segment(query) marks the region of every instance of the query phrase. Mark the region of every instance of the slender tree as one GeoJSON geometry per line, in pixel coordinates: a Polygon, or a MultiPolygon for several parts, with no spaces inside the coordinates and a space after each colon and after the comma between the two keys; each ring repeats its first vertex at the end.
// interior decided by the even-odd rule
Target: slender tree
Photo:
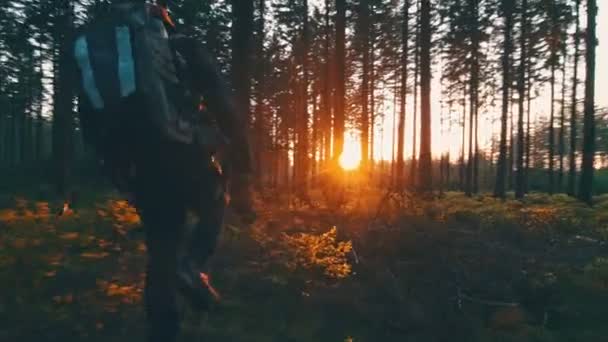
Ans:
{"type": "Polygon", "coordinates": [[[586,70],[585,93],[585,105],[583,129],[584,134],[583,139],[583,156],[581,176],[579,188],[579,198],[590,205],[592,204],[592,189],[594,168],[595,146],[595,120],[594,116],[595,112],[595,61],[596,57],[595,52],[597,43],[596,32],[596,28],[597,4],[596,0],[587,0],[587,19],[586,42],[586,70]]]}
{"type": "Polygon", "coordinates": [[[560,119],[560,125],[558,141],[558,151],[559,165],[557,181],[557,191],[561,192],[563,188],[564,163],[565,145],[565,115],[566,93],[566,67],[567,55],[566,46],[564,43],[562,54],[563,60],[561,74],[562,74],[561,87],[560,119]]]}
{"type": "Polygon", "coordinates": [[[525,79],[526,75],[527,51],[526,39],[527,39],[527,0],[522,0],[521,7],[521,22],[520,45],[520,62],[518,68],[518,80],[517,84],[518,92],[518,125],[517,136],[518,140],[517,145],[516,177],[515,196],[519,199],[523,198],[525,193],[525,179],[524,156],[524,105],[526,90],[526,83],[525,79]]]}
{"type": "Polygon", "coordinates": [[[400,65],[400,81],[399,94],[400,104],[398,130],[397,155],[397,168],[396,172],[397,176],[397,183],[399,188],[403,188],[404,160],[404,137],[406,112],[408,65],[408,52],[409,30],[409,0],[404,0],[402,12],[402,25],[400,65]]]}
{"type": "Polygon", "coordinates": [[[369,47],[370,33],[370,13],[368,0],[360,0],[359,6],[360,24],[359,22],[362,56],[361,102],[361,119],[360,123],[361,131],[361,159],[363,170],[367,171],[369,160],[370,134],[370,126],[369,122],[370,118],[369,109],[370,89],[369,91],[370,79],[370,51],[369,47]]]}
{"type": "Polygon", "coordinates": [[[420,148],[419,181],[419,189],[424,192],[432,190],[431,138],[431,108],[430,104],[431,82],[431,39],[432,35],[431,28],[431,0],[421,0],[420,45],[421,83],[421,144],[420,148]]]}
{"type": "Polygon", "coordinates": [[[497,166],[497,173],[495,182],[494,197],[505,198],[506,190],[505,182],[506,176],[507,132],[507,122],[509,107],[511,80],[510,76],[511,70],[512,39],[513,19],[513,12],[514,0],[502,0],[500,9],[504,19],[503,33],[504,33],[502,61],[503,84],[502,85],[502,107],[501,122],[500,141],[499,154],[497,166]]]}
{"type": "Polygon", "coordinates": [[[346,82],[345,57],[345,41],[346,19],[346,0],[336,0],[336,36],[335,59],[336,68],[335,81],[335,105],[333,131],[333,158],[339,158],[343,152],[344,142],[345,114],[345,88],[346,82]]]}
{"type": "Polygon", "coordinates": [[[57,45],[57,57],[55,77],[53,119],[53,156],[56,168],[55,181],[59,194],[66,196],[68,190],[69,168],[72,156],[73,136],[72,132],[73,128],[73,107],[74,94],[72,90],[73,84],[71,84],[71,67],[68,56],[69,50],[66,44],[69,40],[73,27],[74,19],[73,12],[74,10],[72,2],[64,1],[57,9],[58,13],[56,17],[57,22],[55,29],[55,41],[57,45]]]}
{"type": "Polygon", "coordinates": [[[573,58],[574,60],[572,84],[572,92],[570,116],[570,140],[569,163],[569,172],[567,193],[571,196],[575,196],[575,190],[577,168],[576,163],[576,154],[577,146],[576,142],[577,138],[577,106],[578,70],[580,35],[580,10],[581,0],[575,0],[575,20],[576,26],[574,36],[574,54],[573,58]]]}

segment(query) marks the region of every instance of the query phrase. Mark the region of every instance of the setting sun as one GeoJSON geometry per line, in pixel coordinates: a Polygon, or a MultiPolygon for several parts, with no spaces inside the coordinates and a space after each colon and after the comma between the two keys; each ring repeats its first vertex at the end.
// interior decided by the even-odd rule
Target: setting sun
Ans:
{"type": "Polygon", "coordinates": [[[340,166],[346,170],[353,170],[358,168],[361,161],[361,157],[360,142],[355,138],[351,135],[345,135],[344,150],[342,154],[339,159],[340,166]]]}

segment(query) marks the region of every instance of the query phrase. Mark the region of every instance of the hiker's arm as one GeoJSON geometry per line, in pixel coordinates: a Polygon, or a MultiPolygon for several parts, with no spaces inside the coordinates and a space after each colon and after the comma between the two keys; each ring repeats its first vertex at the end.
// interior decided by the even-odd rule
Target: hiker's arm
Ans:
{"type": "Polygon", "coordinates": [[[194,85],[204,96],[209,110],[216,115],[217,120],[221,130],[230,138],[230,144],[233,151],[238,151],[239,156],[231,159],[232,165],[236,172],[241,173],[249,173],[252,171],[250,147],[246,131],[246,121],[243,113],[238,113],[229,95],[230,93],[219,72],[219,70],[211,56],[207,53],[203,46],[195,40],[190,38],[180,38],[176,40],[178,51],[184,55],[189,67],[193,73],[193,81],[194,85]]]}

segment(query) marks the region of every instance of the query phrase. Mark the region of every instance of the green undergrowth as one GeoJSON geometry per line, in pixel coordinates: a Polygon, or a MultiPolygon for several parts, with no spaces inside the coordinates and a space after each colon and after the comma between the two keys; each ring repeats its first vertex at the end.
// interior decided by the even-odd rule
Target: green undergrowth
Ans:
{"type": "MultiPolygon", "coordinates": [[[[259,219],[248,227],[229,215],[218,249],[210,265],[212,280],[225,298],[221,306],[207,314],[192,313],[184,303],[180,306],[184,317],[181,341],[335,341],[506,341],[523,342],[602,341],[608,333],[604,318],[608,316],[608,255],[604,246],[608,233],[608,197],[597,197],[592,208],[563,195],[530,194],[524,201],[494,199],[489,196],[468,197],[452,192],[432,199],[367,189],[345,189],[341,203],[324,201],[324,191],[311,191],[308,198],[296,200],[280,194],[260,194],[256,203],[259,219]]],[[[112,192],[84,190],[73,211],[57,216],[63,200],[30,193],[7,195],[0,216],[0,282],[3,295],[0,308],[0,341],[144,341],[143,288],[146,257],[143,231],[134,209],[112,192]]]]}

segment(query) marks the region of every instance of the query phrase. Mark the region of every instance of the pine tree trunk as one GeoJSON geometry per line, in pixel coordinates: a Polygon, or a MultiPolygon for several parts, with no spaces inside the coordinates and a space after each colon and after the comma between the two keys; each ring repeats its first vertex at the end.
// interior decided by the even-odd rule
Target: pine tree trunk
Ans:
{"type": "Polygon", "coordinates": [[[368,172],[369,162],[369,132],[370,130],[369,123],[369,63],[370,65],[369,56],[370,52],[369,47],[369,20],[369,7],[368,0],[360,0],[360,21],[363,59],[362,64],[361,100],[362,105],[360,126],[361,128],[361,165],[364,172],[368,172]]]}
{"type": "Polygon", "coordinates": [[[320,112],[318,108],[317,94],[318,92],[317,87],[317,83],[313,81],[312,98],[312,133],[310,151],[312,157],[310,159],[311,185],[313,188],[316,184],[317,177],[318,155],[318,143],[320,135],[319,134],[319,116],[320,112]]]}
{"type": "MultiPolygon", "coordinates": [[[[376,58],[375,57],[375,35],[374,24],[370,22],[370,28],[369,49],[370,65],[369,63],[370,83],[369,89],[370,103],[369,113],[370,121],[370,158],[369,156],[371,162],[369,171],[370,177],[373,175],[375,160],[374,152],[375,140],[375,131],[376,107],[375,89],[376,83],[375,76],[376,78],[375,62],[376,58]]],[[[372,3],[371,5],[371,10],[372,16],[374,13],[374,8],[372,3]]]]}
{"type": "Polygon", "coordinates": [[[297,179],[300,185],[298,186],[301,194],[305,195],[308,190],[309,162],[309,115],[308,111],[309,93],[309,83],[309,29],[308,0],[304,0],[304,10],[303,8],[304,22],[302,28],[302,49],[300,58],[302,62],[301,106],[301,117],[297,140],[298,144],[300,162],[299,171],[299,179],[297,179]]]}
{"type": "Polygon", "coordinates": [[[468,4],[472,22],[471,25],[471,48],[470,67],[471,73],[469,95],[470,93],[470,107],[469,158],[467,166],[466,195],[471,196],[474,191],[474,170],[476,162],[477,147],[474,138],[474,133],[477,134],[475,124],[477,119],[478,103],[479,73],[479,41],[480,37],[479,26],[479,9],[478,4],[479,0],[469,0],[468,4]]]}
{"type": "MultiPolygon", "coordinates": [[[[474,158],[473,173],[473,190],[472,188],[473,193],[477,194],[479,190],[479,162],[480,158],[479,147],[479,136],[478,131],[479,125],[479,121],[478,117],[479,113],[479,108],[480,107],[476,106],[475,111],[475,130],[474,134],[475,146],[474,158]]],[[[475,96],[478,97],[478,94],[475,96]]]]}
{"type": "Polygon", "coordinates": [[[416,32],[414,52],[414,101],[413,118],[412,153],[409,178],[410,189],[416,189],[417,178],[416,171],[418,167],[417,164],[417,143],[418,124],[417,120],[418,114],[418,89],[419,83],[418,83],[420,71],[420,47],[421,25],[420,14],[421,16],[420,7],[420,0],[417,3],[418,20],[416,26],[416,32]]]}
{"type": "Polygon", "coordinates": [[[409,31],[409,0],[405,0],[404,2],[402,14],[402,47],[400,67],[401,74],[400,77],[400,85],[399,89],[400,107],[399,114],[397,152],[396,163],[397,161],[396,176],[396,181],[398,189],[402,189],[404,185],[403,181],[404,171],[404,147],[405,142],[404,133],[405,129],[407,90],[408,64],[408,53],[409,31]]]}
{"type": "Polygon", "coordinates": [[[59,42],[57,49],[58,59],[55,77],[53,120],[53,157],[55,165],[55,184],[60,195],[67,195],[69,175],[69,170],[70,160],[72,156],[73,108],[73,99],[72,86],[70,83],[70,66],[68,63],[67,54],[68,50],[64,44],[71,33],[73,23],[72,8],[70,3],[66,2],[59,8],[60,14],[58,17],[57,42],[59,42]]]}
{"type": "MultiPolygon", "coordinates": [[[[235,106],[239,119],[235,124],[235,129],[242,132],[246,132],[251,120],[251,97],[252,75],[251,65],[254,61],[251,56],[255,53],[253,42],[253,33],[255,29],[253,20],[254,4],[254,0],[232,0],[233,29],[232,34],[232,48],[231,73],[235,97],[235,106]]],[[[239,191],[238,187],[236,186],[231,188],[235,191],[239,191]]],[[[250,159],[245,162],[254,164],[250,159]]],[[[235,171],[243,172],[246,170],[237,170],[235,167],[235,171]]],[[[251,154],[246,157],[251,159],[251,154]]],[[[249,155],[251,151],[245,152],[249,155]]]]}
{"type": "Polygon", "coordinates": [[[346,13],[346,0],[336,0],[336,52],[335,99],[334,126],[333,132],[334,136],[333,154],[333,158],[337,160],[341,155],[343,151],[344,143],[345,113],[345,35],[346,13]]]}
{"type": "Polygon", "coordinates": [[[520,48],[520,64],[518,70],[519,75],[517,84],[518,90],[518,119],[517,123],[518,127],[517,138],[517,151],[515,197],[519,199],[523,198],[525,193],[525,180],[524,157],[524,105],[526,90],[525,83],[525,79],[527,56],[527,49],[526,45],[527,35],[527,0],[523,0],[522,3],[521,23],[520,48]]]}
{"type": "Polygon", "coordinates": [[[258,12],[259,14],[257,32],[257,47],[256,55],[257,69],[256,76],[257,80],[256,99],[256,103],[254,115],[255,121],[254,131],[256,144],[255,145],[254,168],[256,175],[256,179],[259,184],[263,184],[262,176],[267,172],[261,168],[264,165],[263,156],[267,149],[265,138],[267,136],[265,119],[264,114],[265,74],[264,48],[265,32],[265,0],[258,0],[258,12]]]}
{"type": "Polygon", "coordinates": [[[510,108],[509,119],[509,145],[508,158],[507,181],[507,188],[511,191],[514,187],[514,178],[515,150],[515,138],[514,131],[515,127],[514,120],[515,113],[514,106],[515,102],[514,97],[514,92],[511,92],[510,108]]]}
{"type": "Polygon", "coordinates": [[[322,125],[324,133],[323,144],[324,142],[323,151],[323,160],[325,165],[331,158],[332,123],[332,99],[331,95],[332,91],[332,77],[330,63],[331,58],[330,55],[330,47],[329,43],[331,38],[330,27],[330,13],[329,15],[330,0],[325,0],[325,11],[324,16],[325,22],[324,53],[323,78],[323,92],[322,97],[323,119],[323,123],[322,125]]]}
{"type": "Polygon", "coordinates": [[[568,188],[567,193],[571,196],[575,196],[576,190],[576,175],[577,169],[576,165],[577,133],[577,104],[578,74],[579,49],[580,37],[580,6],[581,0],[576,0],[576,30],[574,34],[574,61],[572,85],[571,114],[570,112],[570,140],[569,163],[569,167],[568,188]]]}
{"type": "Polygon", "coordinates": [[[255,145],[254,168],[258,182],[262,185],[262,176],[265,172],[262,172],[262,165],[264,165],[263,156],[266,151],[265,137],[266,125],[264,115],[264,100],[265,86],[264,81],[266,77],[265,73],[264,48],[264,41],[265,35],[264,26],[265,24],[264,15],[266,11],[265,0],[258,0],[258,15],[259,13],[257,32],[257,47],[256,56],[258,68],[256,74],[257,82],[256,97],[256,101],[254,116],[255,124],[254,128],[255,140],[255,145]]]}
{"type": "MultiPolygon", "coordinates": [[[[552,62],[551,69],[550,83],[551,91],[551,96],[549,127],[548,147],[549,153],[548,185],[548,190],[549,194],[554,194],[554,160],[555,156],[554,147],[554,121],[555,87],[555,62],[552,62]]],[[[552,52],[554,57],[555,52],[552,52]]],[[[553,60],[555,57],[550,58],[553,60]]]]}
{"type": "Polygon", "coordinates": [[[502,4],[503,8],[505,24],[504,29],[504,45],[502,59],[503,82],[502,87],[502,106],[500,139],[499,156],[497,164],[497,171],[494,192],[494,196],[503,199],[506,197],[506,188],[505,183],[506,177],[507,131],[507,121],[508,117],[511,79],[510,74],[511,70],[512,36],[513,21],[512,12],[512,3],[507,0],[503,0],[502,4]]]}
{"type": "Polygon", "coordinates": [[[526,110],[526,131],[525,154],[525,168],[524,183],[525,193],[529,193],[529,182],[531,166],[531,158],[530,160],[531,154],[531,93],[532,89],[531,78],[531,63],[532,62],[528,61],[526,67],[527,71],[526,90],[526,99],[527,103],[526,110]]]}
{"type": "Polygon", "coordinates": [[[430,99],[431,89],[431,40],[432,36],[431,29],[431,5],[430,0],[421,0],[421,29],[420,40],[421,94],[421,140],[420,153],[419,176],[419,182],[418,187],[421,192],[427,192],[432,191],[432,167],[431,144],[431,103],[430,99]]]}
{"type": "Polygon", "coordinates": [[[393,94],[393,110],[392,131],[392,135],[391,156],[392,160],[391,167],[391,184],[392,188],[397,186],[397,160],[398,160],[396,152],[396,138],[398,130],[397,117],[397,99],[399,95],[399,86],[398,88],[399,80],[395,79],[393,94]]]}
{"type": "Polygon", "coordinates": [[[586,45],[586,70],[585,93],[585,105],[583,129],[584,134],[583,147],[583,157],[581,175],[579,190],[579,198],[590,205],[592,204],[594,163],[595,149],[595,120],[594,116],[595,96],[595,61],[596,57],[595,53],[597,44],[596,31],[596,25],[597,5],[596,0],[588,0],[587,5],[587,22],[586,45]]]}
{"type": "Polygon", "coordinates": [[[562,90],[561,99],[560,126],[558,142],[559,166],[557,184],[557,191],[562,193],[563,185],[564,165],[565,143],[565,108],[566,86],[566,59],[567,53],[564,48],[563,53],[564,58],[562,68],[562,85],[561,83],[562,90]]]}
{"type": "Polygon", "coordinates": [[[459,170],[460,176],[460,189],[466,192],[465,174],[466,174],[465,158],[466,148],[466,117],[467,101],[466,96],[467,92],[466,85],[466,81],[463,85],[463,96],[462,101],[463,105],[462,110],[463,110],[462,115],[462,136],[461,147],[460,166],[459,170]]]}

